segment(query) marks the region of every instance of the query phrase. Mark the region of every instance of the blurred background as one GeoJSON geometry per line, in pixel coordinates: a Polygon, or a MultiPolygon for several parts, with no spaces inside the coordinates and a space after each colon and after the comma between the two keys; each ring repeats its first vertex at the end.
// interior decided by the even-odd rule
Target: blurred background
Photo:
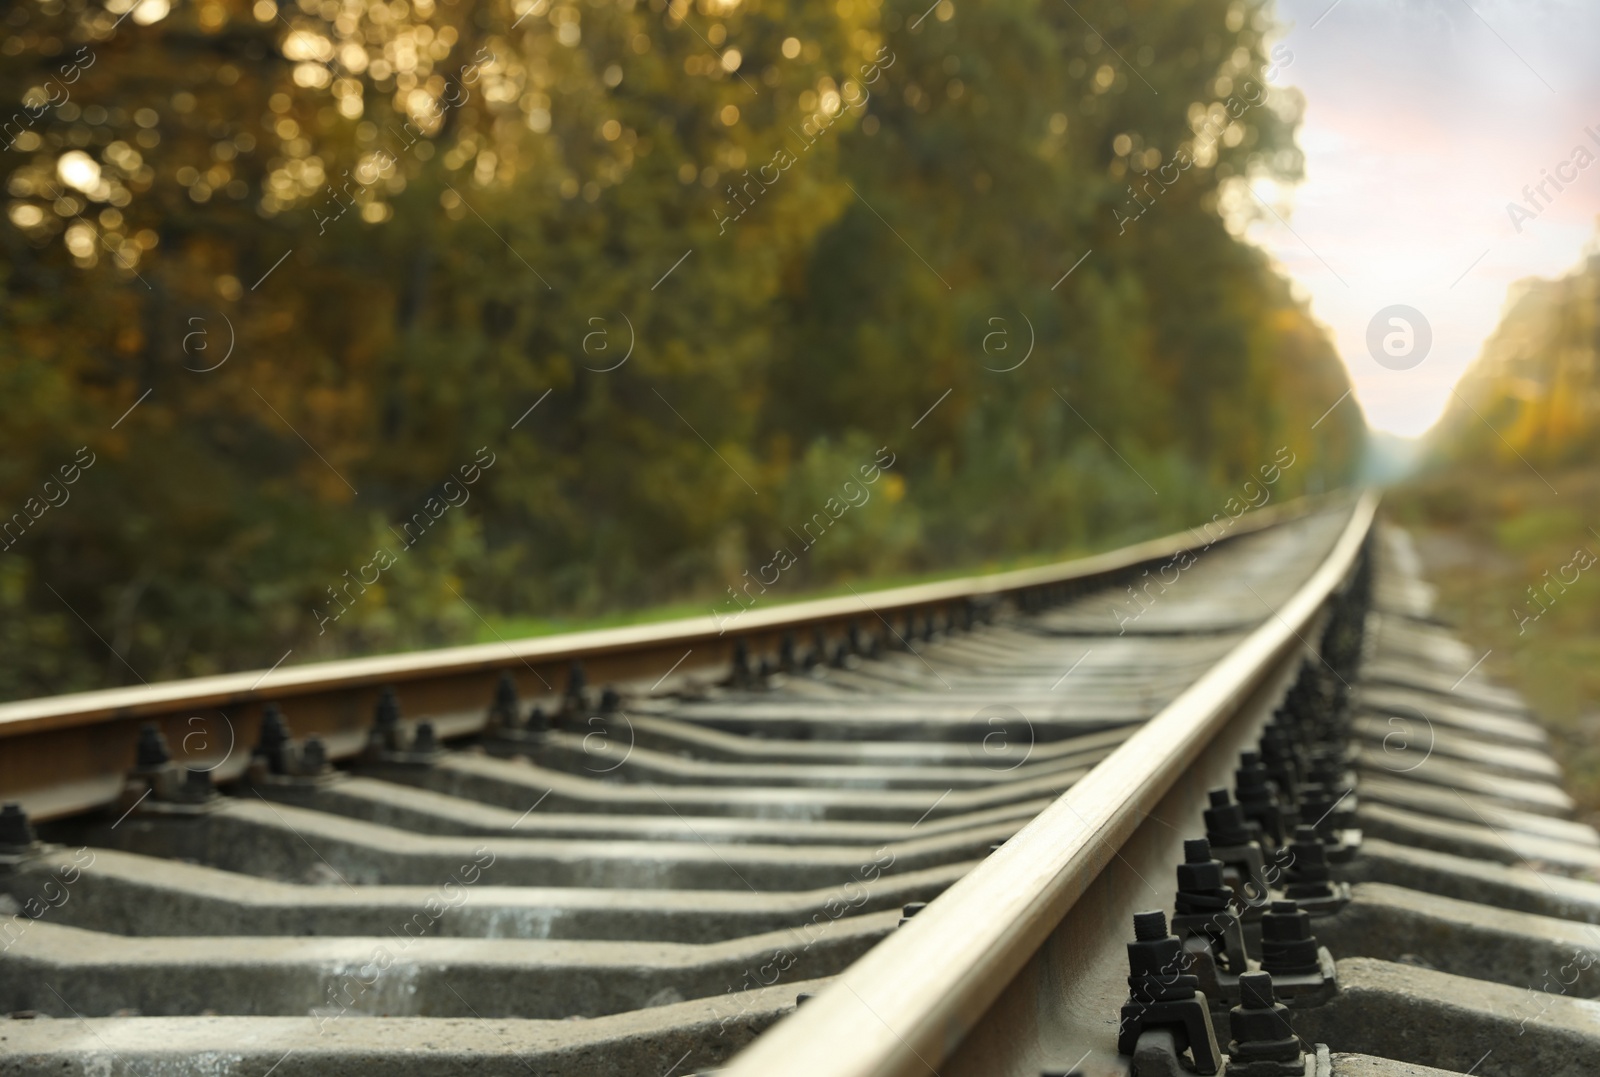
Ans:
{"type": "Polygon", "coordinates": [[[1280,499],[1347,480],[1361,448],[1355,409],[1310,426],[1348,385],[1329,341],[1261,251],[1235,240],[1218,206],[1226,183],[1257,168],[1290,180],[1299,173],[1293,92],[1229,117],[1225,102],[1268,65],[1270,11],[1220,0],[1158,5],[1144,19],[1122,6],[1015,3],[910,10],[873,3],[580,3],[304,0],[303,4],[25,1],[7,15],[3,95],[17,115],[6,129],[3,508],[45,507],[0,558],[5,694],[20,696],[253,666],[478,638],[665,603],[705,613],[786,545],[797,558],[764,602],[842,582],[951,570],[1105,546],[1209,519],[1281,445],[1298,459],[1271,491],[1280,499]],[[810,549],[795,534],[884,446],[894,464],[810,549]],[[1212,140],[1159,198],[1129,187],[1214,119],[1212,140]],[[89,467],[48,506],[43,486],[83,448],[89,467]],[[442,485],[481,451],[494,463],[449,503],[442,485]]]}
{"type": "Polygon", "coordinates": [[[1593,16],[1571,7],[1565,27],[1487,5],[1238,1],[606,0],[18,0],[0,29],[0,697],[11,698],[713,610],[1079,554],[1374,477],[1412,476],[1392,504],[1453,567],[1446,589],[1499,662],[1554,662],[1569,670],[1556,711],[1580,723],[1600,607],[1575,589],[1541,620],[1543,658],[1516,657],[1528,626],[1495,611],[1591,543],[1600,272],[1592,239],[1598,169],[1576,162],[1593,16]],[[1380,364],[1364,352],[1369,317],[1397,302],[1431,313],[1434,355],[1380,364]],[[1559,166],[1579,178],[1521,255],[1516,186],[1559,166]],[[1543,126],[1526,120],[1525,92],[1569,110],[1543,126]],[[1373,192],[1388,189],[1415,227],[1398,229],[1373,192]],[[1491,79],[1498,113],[1456,90],[1491,79]],[[1503,134],[1516,159],[1478,152],[1503,134]],[[1478,142],[1443,137],[1472,120],[1478,142]]]}

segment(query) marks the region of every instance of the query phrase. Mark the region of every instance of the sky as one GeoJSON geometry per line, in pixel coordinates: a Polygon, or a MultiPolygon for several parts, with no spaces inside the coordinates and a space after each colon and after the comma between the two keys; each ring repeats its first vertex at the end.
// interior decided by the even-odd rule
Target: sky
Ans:
{"type": "MultiPolygon", "coordinates": [[[[1293,55],[1276,84],[1299,87],[1307,101],[1298,140],[1306,158],[1304,183],[1285,189],[1257,179],[1252,186],[1283,220],[1265,212],[1247,234],[1272,254],[1310,298],[1313,314],[1329,328],[1354,381],[1354,396],[1373,428],[1407,436],[1420,435],[1441,415],[1455,384],[1498,323],[1509,287],[1521,278],[1558,276],[1575,267],[1593,243],[1600,206],[1600,3],[1590,0],[1304,0],[1277,0],[1278,37],[1293,55]],[[1369,324],[1393,305],[1406,305],[1424,317],[1433,337],[1429,352],[1413,365],[1423,333],[1409,314],[1411,352],[1379,363],[1368,347],[1369,324]],[[1514,226],[1508,203],[1528,205],[1523,191],[1559,168],[1576,182],[1547,186],[1530,208],[1539,214],[1514,226]],[[1596,160],[1581,170],[1573,163],[1578,146],[1586,146],[1596,160]]],[[[1404,352],[1408,330],[1383,318],[1379,337],[1392,336],[1391,350],[1404,352]]]]}

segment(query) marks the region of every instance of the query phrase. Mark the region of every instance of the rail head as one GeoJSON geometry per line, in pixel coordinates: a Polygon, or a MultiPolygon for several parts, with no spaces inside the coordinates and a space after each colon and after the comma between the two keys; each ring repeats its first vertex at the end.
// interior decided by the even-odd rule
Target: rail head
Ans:
{"type": "Polygon", "coordinates": [[[725,1071],[726,1077],[898,1077],[935,1072],[1064,918],[1140,822],[1174,784],[1188,759],[1208,742],[1285,656],[1302,647],[1306,630],[1354,566],[1373,523],[1379,496],[1367,491],[1352,507],[1350,518],[1328,557],[1291,599],[1085,777],[977,867],[832,982],[828,988],[754,1042],[725,1071]]]}

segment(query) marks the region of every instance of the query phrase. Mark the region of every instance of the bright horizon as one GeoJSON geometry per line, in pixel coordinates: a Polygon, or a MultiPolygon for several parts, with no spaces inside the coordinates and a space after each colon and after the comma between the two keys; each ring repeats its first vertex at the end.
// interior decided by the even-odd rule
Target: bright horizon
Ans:
{"type": "Polygon", "coordinates": [[[1354,384],[1354,394],[1373,429],[1414,438],[1439,419],[1457,381],[1498,324],[1510,285],[1526,277],[1556,278],[1577,266],[1594,234],[1600,207],[1600,66],[1593,58],[1600,35],[1600,7],[1560,0],[1537,0],[1522,6],[1499,0],[1436,0],[1415,5],[1386,0],[1279,0],[1277,37],[1294,55],[1276,84],[1301,89],[1307,102],[1298,140],[1306,159],[1304,183],[1285,191],[1258,180],[1253,188],[1284,220],[1267,215],[1247,235],[1271,254],[1310,299],[1313,314],[1328,327],[1354,384]],[[1367,350],[1367,327],[1379,310],[1399,303],[1425,315],[1434,334],[1431,351],[1419,365],[1401,370],[1382,367],[1367,350]],[[1545,188],[1553,201],[1517,231],[1506,208],[1557,168],[1577,181],[1545,188]],[[1579,144],[1596,158],[1580,171],[1572,162],[1579,144]]]}

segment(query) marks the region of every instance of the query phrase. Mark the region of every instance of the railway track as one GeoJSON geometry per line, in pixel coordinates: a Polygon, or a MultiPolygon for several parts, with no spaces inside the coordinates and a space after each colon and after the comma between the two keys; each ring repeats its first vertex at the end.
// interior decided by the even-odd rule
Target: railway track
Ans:
{"type": "Polygon", "coordinates": [[[1467,650],[1435,622],[1404,535],[1375,526],[1372,497],[1246,516],[1217,543],[1192,533],[1065,565],[746,613],[720,626],[699,621],[226,677],[0,706],[0,839],[0,1072],[22,1074],[609,1074],[628,1075],[1155,1074],[1590,1074],[1599,1066],[1600,837],[1575,821],[1541,733],[1515,696],[1484,681],[1467,650]]]}

